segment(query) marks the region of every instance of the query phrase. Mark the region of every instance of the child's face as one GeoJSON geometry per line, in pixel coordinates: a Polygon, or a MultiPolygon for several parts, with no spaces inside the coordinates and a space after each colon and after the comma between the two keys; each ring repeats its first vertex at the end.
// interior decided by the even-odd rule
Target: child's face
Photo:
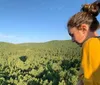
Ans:
{"type": "Polygon", "coordinates": [[[81,45],[84,41],[85,40],[87,35],[87,31],[81,30],[80,28],[80,30],[75,27],[68,29],[69,34],[71,37],[73,42],[75,42],[79,45],[81,45]]]}

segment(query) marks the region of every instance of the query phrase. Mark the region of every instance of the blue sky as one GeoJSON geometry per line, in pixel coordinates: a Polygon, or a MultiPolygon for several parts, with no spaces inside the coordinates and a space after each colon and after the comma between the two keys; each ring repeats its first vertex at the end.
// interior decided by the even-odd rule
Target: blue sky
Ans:
{"type": "MultiPolygon", "coordinates": [[[[81,5],[87,2],[88,3],[94,2],[96,0],[0,0],[0,41],[13,43],[17,43],[34,42],[45,42],[53,40],[66,40],[70,39],[70,37],[67,32],[66,28],[66,24],[69,18],[74,14],[80,11],[81,5]]],[[[99,19],[100,15],[99,14],[98,20],[99,19]]],[[[98,33],[100,34],[99,30],[98,33]]]]}

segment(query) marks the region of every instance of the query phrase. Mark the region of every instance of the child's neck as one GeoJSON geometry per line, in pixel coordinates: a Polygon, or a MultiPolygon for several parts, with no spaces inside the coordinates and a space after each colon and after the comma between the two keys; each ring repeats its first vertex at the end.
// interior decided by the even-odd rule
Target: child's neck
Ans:
{"type": "Polygon", "coordinates": [[[97,32],[89,32],[87,39],[89,38],[98,36],[97,32]]]}

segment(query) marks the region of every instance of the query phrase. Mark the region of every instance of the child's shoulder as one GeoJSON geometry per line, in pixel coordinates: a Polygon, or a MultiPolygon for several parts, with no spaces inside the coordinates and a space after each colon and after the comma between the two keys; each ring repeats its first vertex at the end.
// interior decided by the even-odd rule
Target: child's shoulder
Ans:
{"type": "Polygon", "coordinates": [[[100,46],[100,36],[98,36],[90,38],[84,42],[83,46],[87,46],[90,45],[95,46],[99,44],[100,46]]]}
{"type": "Polygon", "coordinates": [[[91,38],[90,38],[85,42],[88,43],[95,43],[100,42],[100,36],[96,36],[91,38]]]}

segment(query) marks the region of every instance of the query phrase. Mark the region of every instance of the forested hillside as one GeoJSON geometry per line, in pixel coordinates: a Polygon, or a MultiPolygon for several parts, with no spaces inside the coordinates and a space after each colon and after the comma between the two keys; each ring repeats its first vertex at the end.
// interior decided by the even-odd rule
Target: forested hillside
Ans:
{"type": "Polygon", "coordinates": [[[74,43],[73,44],[70,40],[60,41],[54,40],[56,41],[51,41],[43,43],[29,43],[15,44],[3,42],[0,42],[0,85],[76,85],[78,70],[79,70],[80,58],[80,50],[81,48],[74,43]]]}

